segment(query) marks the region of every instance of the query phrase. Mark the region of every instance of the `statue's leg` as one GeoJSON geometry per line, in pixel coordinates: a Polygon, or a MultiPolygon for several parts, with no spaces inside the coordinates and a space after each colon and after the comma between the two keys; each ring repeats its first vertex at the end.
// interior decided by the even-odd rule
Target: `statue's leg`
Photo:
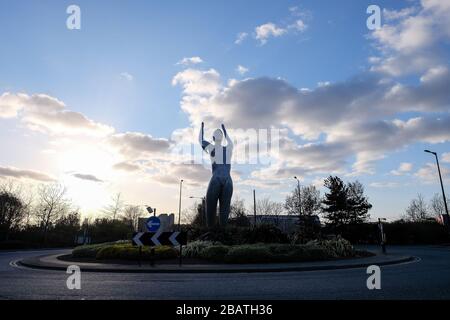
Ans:
{"type": "Polygon", "coordinates": [[[231,200],[233,192],[233,183],[231,178],[228,178],[224,184],[222,188],[219,200],[220,204],[220,209],[219,222],[220,226],[224,226],[223,227],[227,225],[230,213],[231,205],[231,200]]]}
{"type": "Polygon", "coordinates": [[[206,216],[207,228],[211,228],[215,226],[216,217],[217,213],[217,203],[218,201],[221,188],[221,185],[219,180],[213,177],[212,177],[209,184],[207,191],[206,198],[206,216]]]}

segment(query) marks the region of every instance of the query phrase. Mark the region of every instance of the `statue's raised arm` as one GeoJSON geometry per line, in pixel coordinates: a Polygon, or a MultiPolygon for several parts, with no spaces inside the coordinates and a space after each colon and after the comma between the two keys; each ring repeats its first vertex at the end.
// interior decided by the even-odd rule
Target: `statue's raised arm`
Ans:
{"type": "Polygon", "coordinates": [[[201,127],[199,134],[199,142],[202,147],[202,149],[206,152],[210,152],[211,148],[213,147],[211,144],[211,143],[204,139],[204,122],[202,122],[201,127]]]}
{"type": "Polygon", "coordinates": [[[231,150],[234,146],[233,141],[229,136],[225,127],[223,123],[222,125],[222,129],[224,133],[225,137],[227,141],[227,148],[228,146],[231,150]]]}

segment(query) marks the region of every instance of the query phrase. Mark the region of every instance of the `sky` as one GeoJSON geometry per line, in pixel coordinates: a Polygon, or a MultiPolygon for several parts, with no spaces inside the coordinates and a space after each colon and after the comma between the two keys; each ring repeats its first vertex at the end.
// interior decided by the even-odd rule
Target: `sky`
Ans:
{"type": "Polygon", "coordinates": [[[412,198],[421,193],[429,200],[440,188],[434,158],[422,151],[429,148],[438,153],[446,188],[450,181],[450,0],[366,1],[362,0],[324,1],[196,1],[62,1],[0,0],[0,19],[0,179],[14,179],[31,186],[58,181],[67,186],[69,196],[84,214],[94,216],[120,191],[127,204],[154,206],[161,212],[178,212],[179,182],[183,178],[183,208],[195,203],[189,196],[203,197],[211,175],[210,164],[206,157],[199,162],[197,137],[201,122],[205,122],[207,138],[223,122],[236,143],[235,159],[254,147],[253,134],[270,133],[272,148],[255,160],[251,154],[247,163],[233,163],[234,195],[250,205],[253,188],[259,198],[267,197],[281,202],[296,185],[295,176],[305,185],[314,184],[323,191],[323,178],[336,174],[346,181],[361,180],[372,205],[371,218],[399,219],[412,198]],[[375,3],[381,9],[381,27],[369,30],[367,7],[375,3]],[[67,21],[71,14],[66,11],[71,4],[80,8],[80,29],[68,29],[67,21]],[[195,151],[195,160],[192,164],[191,150],[195,151]]]}

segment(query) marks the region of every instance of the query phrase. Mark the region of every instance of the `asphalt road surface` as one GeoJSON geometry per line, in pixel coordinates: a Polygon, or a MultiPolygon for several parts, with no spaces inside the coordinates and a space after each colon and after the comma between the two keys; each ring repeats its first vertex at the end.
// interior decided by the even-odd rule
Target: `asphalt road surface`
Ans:
{"type": "Polygon", "coordinates": [[[234,300],[255,299],[450,299],[450,247],[428,246],[416,246],[414,247],[390,247],[391,252],[419,257],[419,261],[390,266],[381,267],[381,290],[368,290],[366,284],[368,276],[365,268],[343,270],[273,273],[211,274],[145,274],[95,273],[83,272],[81,276],[81,290],[69,290],[66,285],[68,274],[58,271],[37,270],[16,266],[14,262],[25,257],[41,255],[49,253],[55,254],[59,251],[34,251],[0,252],[0,299],[230,299],[234,300]]]}

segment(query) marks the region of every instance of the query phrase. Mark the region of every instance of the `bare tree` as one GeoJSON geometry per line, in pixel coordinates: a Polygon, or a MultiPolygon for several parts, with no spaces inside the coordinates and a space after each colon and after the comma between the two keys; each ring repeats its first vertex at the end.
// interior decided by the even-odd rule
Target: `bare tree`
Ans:
{"type": "Polygon", "coordinates": [[[247,210],[245,206],[245,201],[237,196],[231,205],[230,216],[231,219],[233,224],[239,226],[249,226],[250,222],[247,216],[248,211],[247,210]]]}
{"type": "Polygon", "coordinates": [[[111,200],[111,204],[107,206],[102,211],[114,220],[121,214],[124,208],[124,203],[121,197],[121,193],[117,193],[117,194],[113,196],[111,200]]]}
{"type": "Polygon", "coordinates": [[[238,197],[235,197],[235,198],[232,204],[231,203],[230,216],[232,218],[239,218],[247,215],[247,209],[246,209],[244,200],[238,197]]]}
{"type": "Polygon", "coordinates": [[[404,216],[405,220],[417,222],[417,221],[421,221],[426,219],[430,217],[426,203],[423,196],[420,194],[418,194],[417,198],[411,200],[411,201],[409,205],[404,216]]]}
{"type": "Polygon", "coordinates": [[[53,183],[51,184],[44,184],[39,186],[37,193],[38,203],[35,208],[35,215],[39,224],[43,230],[43,241],[46,242],[49,227],[53,224],[60,218],[69,212],[70,208],[70,203],[66,196],[66,188],[62,185],[58,183],[53,183]]]}
{"type": "Polygon", "coordinates": [[[271,210],[272,202],[269,197],[264,197],[266,198],[258,199],[256,202],[256,212],[258,216],[265,215],[269,215],[271,210]]]}
{"type": "MultiPolygon", "coordinates": [[[[437,217],[441,215],[445,215],[446,213],[443,197],[441,194],[436,193],[432,198],[429,205],[431,213],[435,216],[437,217]]],[[[450,206],[450,201],[447,201],[449,206],[450,206]]],[[[447,199],[450,199],[448,196],[447,199]]]]}
{"type": "Polygon", "coordinates": [[[279,216],[283,214],[284,210],[284,205],[281,203],[273,201],[271,201],[269,197],[267,197],[257,200],[256,207],[257,215],[265,215],[274,217],[274,218],[277,224],[279,220],[279,216]]]}
{"type": "Polygon", "coordinates": [[[204,217],[203,205],[202,202],[195,202],[192,206],[187,208],[183,210],[182,216],[184,221],[187,223],[191,225],[202,226],[206,223],[204,217]]]}
{"type": "Polygon", "coordinates": [[[138,222],[139,218],[143,216],[143,211],[141,206],[131,205],[126,205],[123,211],[123,219],[125,222],[129,224],[130,228],[135,231],[138,229],[138,222]]]}
{"type": "Polygon", "coordinates": [[[313,185],[303,187],[296,187],[292,194],[288,195],[286,198],[284,206],[288,214],[293,215],[308,215],[308,216],[316,214],[320,212],[321,204],[321,198],[320,191],[313,185]]]}

